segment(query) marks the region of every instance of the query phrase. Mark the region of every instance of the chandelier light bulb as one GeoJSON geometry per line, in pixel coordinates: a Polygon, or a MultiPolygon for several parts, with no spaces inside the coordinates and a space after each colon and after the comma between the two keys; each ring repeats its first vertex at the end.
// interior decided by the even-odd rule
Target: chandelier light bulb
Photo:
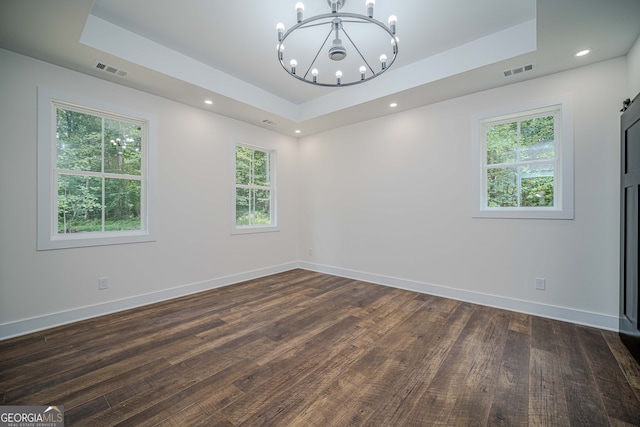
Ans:
{"type": "Polygon", "coordinates": [[[366,67],[364,65],[359,68],[359,71],[361,75],[361,80],[363,80],[365,79],[366,67]]]}
{"type": "Polygon", "coordinates": [[[293,58],[290,62],[291,70],[292,74],[296,74],[297,61],[294,59],[293,58]]]}
{"type": "Polygon", "coordinates": [[[284,24],[282,23],[278,23],[276,27],[276,28],[278,35],[278,41],[282,41],[282,38],[284,34],[285,28],[284,24]]]}
{"type": "Polygon", "coordinates": [[[397,46],[399,42],[399,38],[397,37],[395,37],[391,39],[391,43],[394,55],[397,54],[397,46]]]}
{"type": "Polygon", "coordinates": [[[381,63],[382,68],[383,70],[386,69],[387,56],[384,54],[382,54],[379,59],[381,63]]]}
{"type": "Polygon", "coordinates": [[[313,80],[313,83],[317,83],[317,77],[319,73],[317,68],[316,70],[315,67],[311,72],[313,80]]]}
{"type": "Polygon", "coordinates": [[[295,7],[297,14],[297,22],[299,23],[303,20],[304,4],[301,2],[297,2],[299,3],[296,3],[295,7]]]}
{"type": "Polygon", "coordinates": [[[373,11],[375,3],[375,0],[366,0],[367,15],[369,18],[373,18],[373,11]]]}
{"type": "Polygon", "coordinates": [[[338,1],[336,0],[331,0],[331,9],[332,13],[337,13],[338,11],[338,1]]]}
{"type": "Polygon", "coordinates": [[[392,33],[395,35],[396,33],[397,18],[395,15],[391,15],[388,19],[388,23],[392,33]]]}
{"type": "Polygon", "coordinates": [[[336,75],[337,80],[337,84],[339,85],[341,84],[341,80],[342,76],[343,75],[341,71],[337,71],[335,75],[336,75]]]}

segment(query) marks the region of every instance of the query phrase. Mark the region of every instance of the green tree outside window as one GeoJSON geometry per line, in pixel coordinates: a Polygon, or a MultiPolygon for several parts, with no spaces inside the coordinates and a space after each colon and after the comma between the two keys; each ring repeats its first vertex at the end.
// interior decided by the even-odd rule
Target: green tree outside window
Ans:
{"type": "Polygon", "coordinates": [[[236,195],[235,199],[236,217],[236,226],[273,225],[274,221],[272,217],[273,207],[272,156],[271,152],[238,145],[236,149],[236,195]]]}
{"type": "Polygon", "coordinates": [[[489,122],[485,126],[486,161],[485,170],[487,207],[504,207],[508,208],[529,207],[555,207],[556,163],[555,134],[556,115],[547,113],[540,116],[489,122]]]}
{"type": "Polygon", "coordinates": [[[142,124],[76,110],[66,106],[57,106],[56,111],[56,150],[55,173],[57,184],[57,234],[137,230],[141,229],[142,177],[142,124]]]}

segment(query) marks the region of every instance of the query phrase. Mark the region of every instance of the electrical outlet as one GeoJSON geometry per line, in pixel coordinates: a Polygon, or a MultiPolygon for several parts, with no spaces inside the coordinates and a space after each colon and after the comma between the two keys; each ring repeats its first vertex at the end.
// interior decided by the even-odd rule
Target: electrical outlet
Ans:
{"type": "Polygon", "coordinates": [[[105,290],[109,288],[109,281],[108,277],[100,277],[102,278],[98,278],[98,289],[101,290],[105,290]]]}
{"type": "Polygon", "coordinates": [[[537,290],[545,290],[546,288],[546,279],[537,277],[536,279],[535,277],[535,285],[537,290]]]}

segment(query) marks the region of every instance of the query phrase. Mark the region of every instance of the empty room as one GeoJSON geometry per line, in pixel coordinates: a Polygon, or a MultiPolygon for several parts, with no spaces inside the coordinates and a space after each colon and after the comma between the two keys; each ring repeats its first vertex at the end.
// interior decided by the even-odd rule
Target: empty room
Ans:
{"type": "Polygon", "coordinates": [[[640,232],[640,0],[347,0],[209,1],[187,0],[0,0],[0,425],[97,426],[623,426],[640,426],[640,329],[638,323],[640,232]]]}

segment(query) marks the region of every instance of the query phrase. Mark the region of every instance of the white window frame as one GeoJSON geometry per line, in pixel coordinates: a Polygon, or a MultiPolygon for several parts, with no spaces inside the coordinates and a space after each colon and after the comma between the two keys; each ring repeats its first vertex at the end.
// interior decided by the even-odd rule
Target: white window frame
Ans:
{"type": "Polygon", "coordinates": [[[277,216],[277,193],[276,189],[277,173],[276,167],[277,163],[277,150],[273,148],[268,148],[241,142],[237,142],[233,144],[232,157],[232,170],[233,174],[232,179],[232,197],[231,234],[244,234],[274,232],[279,231],[277,216]],[[236,157],[236,153],[237,147],[242,147],[253,150],[265,152],[270,154],[270,185],[269,189],[271,198],[270,203],[270,212],[271,224],[261,224],[237,225],[236,220],[236,191],[239,185],[236,182],[236,170],[237,166],[236,157]]]}
{"type": "Polygon", "coordinates": [[[155,202],[155,171],[156,155],[155,151],[156,121],[154,116],[118,106],[111,105],[95,99],[89,99],[78,95],[43,87],[38,87],[38,159],[37,250],[59,249],[156,241],[155,202]],[[143,126],[142,150],[141,203],[141,230],[74,233],[58,233],[57,218],[57,207],[58,193],[56,176],[56,106],[75,106],[76,110],[108,118],[119,117],[131,119],[141,122],[143,126]]]}
{"type": "Polygon", "coordinates": [[[573,191],[574,187],[573,170],[573,114],[570,96],[564,95],[554,98],[535,101],[476,114],[472,118],[472,217],[483,218],[544,219],[574,219],[574,198],[573,191]],[[545,112],[556,110],[555,133],[555,159],[547,163],[554,163],[554,207],[489,207],[487,203],[487,174],[486,125],[519,120],[545,112]]]}

